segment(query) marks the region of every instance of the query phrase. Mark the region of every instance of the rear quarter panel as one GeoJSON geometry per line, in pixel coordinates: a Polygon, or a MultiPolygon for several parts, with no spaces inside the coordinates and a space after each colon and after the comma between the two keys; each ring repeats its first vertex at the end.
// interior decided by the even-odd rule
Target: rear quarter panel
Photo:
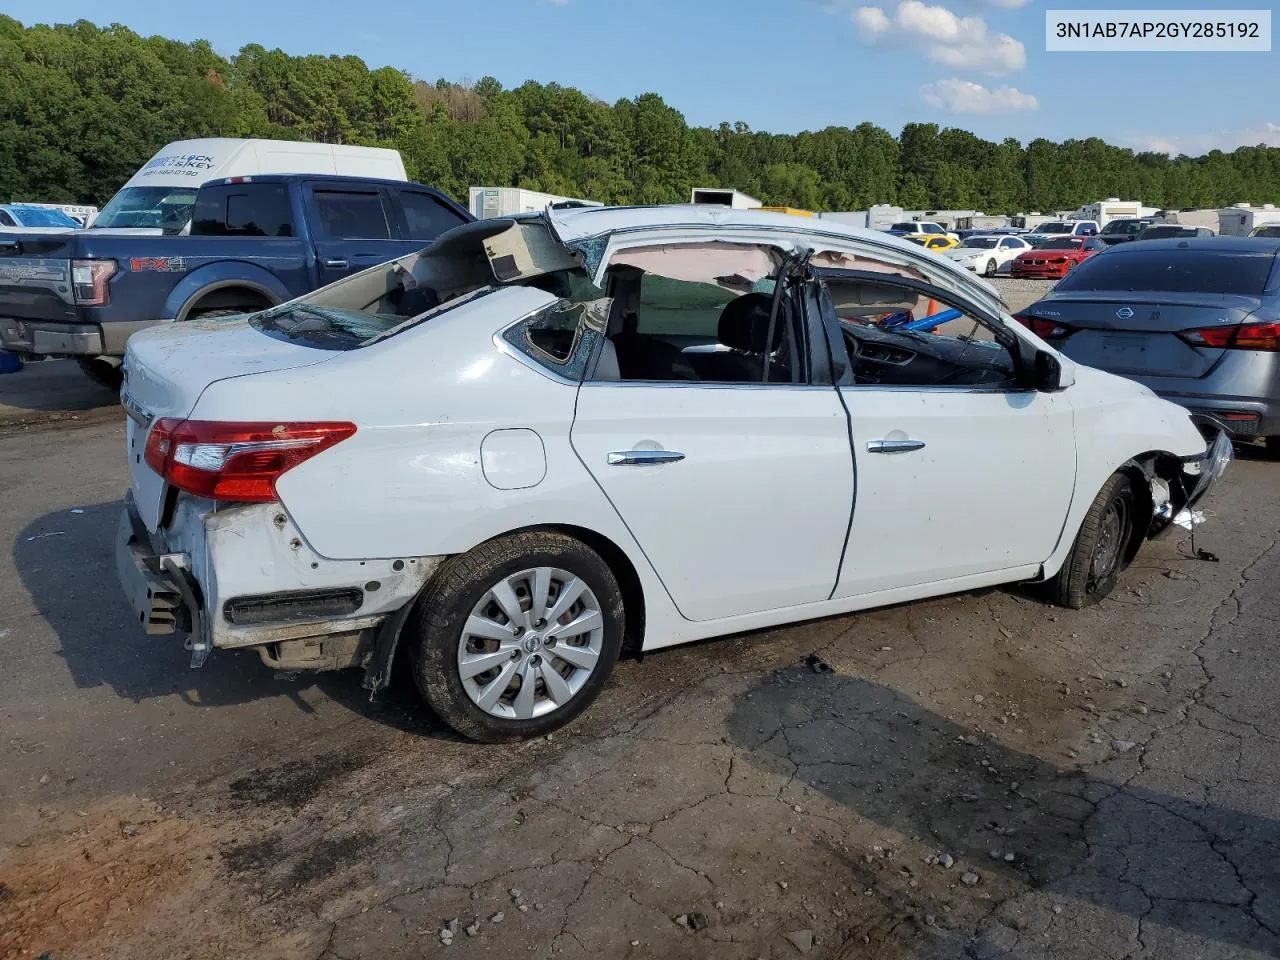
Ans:
{"type": "Polygon", "coordinates": [[[542,291],[512,288],[475,300],[372,346],[336,355],[331,361],[309,368],[246,376],[215,382],[205,390],[191,416],[200,419],[249,420],[331,420],[356,422],[357,434],[284,475],[277,486],[282,503],[310,547],[325,558],[361,560],[458,554],[505,532],[540,525],[573,525],[604,535],[625,552],[640,575],[648,604],[667,594],[607,499],[573,452],[569,440],[578,387],[549,378],[494,345],[496,332],[554,299],[542,291]],[[481,444],[492,431],[513,428],[532,430],[540,436],[546,464],[541,481],[522,489],[499,490],[487,480],[481,464],[481,444]]]}

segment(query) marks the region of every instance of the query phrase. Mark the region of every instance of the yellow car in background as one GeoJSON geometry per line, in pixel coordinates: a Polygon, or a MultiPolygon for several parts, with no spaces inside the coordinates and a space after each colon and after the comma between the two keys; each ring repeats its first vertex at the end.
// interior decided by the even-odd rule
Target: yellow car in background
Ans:
{"type": "Polygon", "coordinates": [[[959,242],[952,237],[946,235],[930,234],[904,234],[903,238],[933,251],[945,251],[959,246],[959,242]]]}

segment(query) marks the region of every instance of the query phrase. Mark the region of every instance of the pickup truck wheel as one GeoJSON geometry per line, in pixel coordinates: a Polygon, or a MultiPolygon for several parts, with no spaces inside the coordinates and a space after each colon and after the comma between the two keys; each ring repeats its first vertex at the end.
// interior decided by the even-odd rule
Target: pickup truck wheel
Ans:
{"type": "Polygon", "coordinates": [[[123,373],[120,365],[103,358],[77,357],[76,361],[83,373],[98,385],[115,392],[119,392],[123,383],[123,373]]]}
{"type": "Polygon", "coordinates": [[[416,612],[417,635],[410,647],[415,681],[428,704],[445,723],[466,737],[483,742],[499,742],[544,735],[570,722],[590,704],[607,682],[620,653],[624,624],[624,604],[616,578],[601,557],[577,540],[561,533],[533,531],[497,538],[446,562],[427,587],[416,612]]]}
{"type": "Polygon", "coordinates": [[[1136,502],[1132,482],[1128,476],[1117,473],[1109,479],[1090,506],[1064,566],[1050,583],[1052,600],[1062,606],[1077,610],[1094,604],[1105,598],[1114,588],[1117,577],[1127,565],[1126,555],[1134,530],[1136,502]]]}

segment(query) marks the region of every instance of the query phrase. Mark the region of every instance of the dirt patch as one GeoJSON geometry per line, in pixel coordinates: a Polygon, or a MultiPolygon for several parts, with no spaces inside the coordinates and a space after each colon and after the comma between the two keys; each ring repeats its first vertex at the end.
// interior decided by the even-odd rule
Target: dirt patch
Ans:
{"type": "Polygon", "coordinates": [[[370,761],[370,753],[363,751],[328,753],[300,760],[295,760],[273,767],[259,769],[230,783],[228,788],[232,802],[239,805],[300,808],[315,798],[331,783],[352,773],[370,761]]]}
{"type": "Polygon", "coordinates": [[[190,882],[192,871],[208,870],[203,852],[210,847],[210,833],[196,821],[163,812],[157,805],[131,799],[114,801],[79,815],[74,815],[21,850],[19,858],[0,867],[0,960],[14,960],[60,950],[129,924],[151,904],[190,882]]]}

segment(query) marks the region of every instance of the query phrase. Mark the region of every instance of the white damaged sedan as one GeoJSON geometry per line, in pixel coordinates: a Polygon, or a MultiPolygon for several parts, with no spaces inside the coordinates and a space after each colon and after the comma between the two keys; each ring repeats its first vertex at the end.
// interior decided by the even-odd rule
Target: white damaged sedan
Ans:
{"type": "Polygon", "coordinates": [[[150,634],[184,633],[196,667],[215,649],[253,649],[278,670],[361,668],[370,689],[385,685],[397,648],[408,655],[422,695],[460,733],[486,742],[543,734],[573,719],[602,690],[622,649],[644,650],[997,584],[1045,580],[1049,597],[1072,608],[1104,598],[1142,544],[1205,494],[1231,458],[1225,438],[1206,439],[1185,411],[1132,382],[1073,364],[1010,318],[994,292],[963,269],[886,234],[775,214],[700,207],[576,209],[462,225],[423,250],[252,316],[177,323],[132,337],[124,366],[131,485],[119,526],[116,566],[139,622],[150,634]],[[946,335],[911,330],[908,318],[929,300],[960,313],[946,335]]]}

